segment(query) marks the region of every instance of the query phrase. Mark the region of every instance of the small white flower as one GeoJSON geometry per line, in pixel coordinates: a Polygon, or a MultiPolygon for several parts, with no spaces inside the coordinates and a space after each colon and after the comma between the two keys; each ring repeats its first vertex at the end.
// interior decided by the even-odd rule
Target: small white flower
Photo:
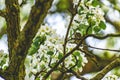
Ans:
{"type": "Polygon", "coordinates": [[[73,5],[74,8],[77,4],[78,4],[79,0],[73,0],[74,7],[73,5]]]}
{"type": "Polygon", "coordinates": [[[37,70],[36,69],[32,69],[32,73],[35,74],[37,73],[37,70]]]}
{"type": "Polygon", "coordinates": [[[81,66],[79,69],[79,72],[82,72],[83,70],[83,68],[81,66]]]}

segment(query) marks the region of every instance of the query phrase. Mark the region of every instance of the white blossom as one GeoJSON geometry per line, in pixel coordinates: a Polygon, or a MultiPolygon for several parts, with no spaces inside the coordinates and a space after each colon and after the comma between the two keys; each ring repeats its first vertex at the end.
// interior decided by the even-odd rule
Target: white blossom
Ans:
{"type": "MultiPolygon", "coordinates": [[[[27,75],[32,72],[32,73],[36,74],[35,73],[44,69],[45,69],[46,73],[49,69],[50,71],[50,66],[54,66],[54,64],[56,64],[59,60],[60,58],[64,56],[63,50],[64,46],[63,48],[64,41],[64,37],[60,37],[57,33],[56,35],[56,31],[52,29],[52,28],[45,25],[42,25],[38,33],[37,32],[37,36],[41,35],[45,35],[46,39],[43,45],[42,43],[39,48],[38,52],[31,57],[28,56],[26,60],[29,58],[28,62],[30,62],[30,64],[25,65],[30,68],[25,68],[30,70],[25,70],[29,72],[28,73],[27,75]]],[[[101,22],[99,21],[105,21],[103,15],[104,17],[104,14],[100,7],[99,6],[95,7],[94,8],[91,4],[92,0],[88,1],[85,5],[84,0],[82,0],[79,6],[78,11],[81,7],[83,8],[81,12],[82,13],[76,14],[76,17],[75,15],[74,20],[71,27],[71,30],[76,29],[78,28],[79,24],[84,24],[88,26],[91,24],[88,21],[88,19],[89,17],[91,20],[96,21],[95,25],[97,25],[101,22]],[[75,21],[75,20],[79,22],[77,24],[75,21]],[[88,14],[92,14],[89,16],[88,15],[88,14]],[[87,4],[88,7],[86,7],[87,4]],[[88,17],[87,19],[86,17],[88,17]],[[94,16],[91,16],[92,15],[94,16]]],[[[76,63],[76,61],[79,61],[80,65],[79,63],[80,66],[76,66],[74,70],[79,70],[79,72],[82,72],[83,68],[88,61],[86,57],[85,58],[85,54],[79,51],[79,54],[81,55],[74,55],[72,54],[65,59],[64,64],[65,62],[65,67],[68,68],[69,68],[75,65],[76,63]],[[77,57],[77,60],[76,59],[77,57]]],[[[66,48],[66,53],[67,53],[72,50],[72,49],[76,47],[76,44],[67,43],[66,48]]],[[[79,0],[73,0],[74,6],[76,6],[77,5],[79,0]]],[[[81,30],[80,32],[82,33],[81,30]]],[[[42,74],[41,77],[43,76],[42,74]]],[[[60,67],[59,65],[58,67],[60,67]]]]}
{"type": "Polygon", "coordinates": [[[73,5],[74,8],[77,4],[78,5],[79,0],[73,0],[74,7],[73,5]]]}

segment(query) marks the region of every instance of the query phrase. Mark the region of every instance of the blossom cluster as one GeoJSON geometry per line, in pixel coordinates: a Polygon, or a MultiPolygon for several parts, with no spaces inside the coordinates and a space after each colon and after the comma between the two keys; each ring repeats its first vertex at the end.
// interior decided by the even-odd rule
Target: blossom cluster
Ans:
{"type": "MultiPolygon", "coordinates": [[[[36,74],[38,72],[43,70],[43,74],[42,72],[38,77],[40,77],[42,80],[42,78],[45,74],[47,72],[64,56],[63,51],[64,38],[59,36],[60,35],[56,34],[55,30],[54,30],[50,27],[46,26],[42,26],[37,35],[37,36],[41,35],[45,35],[46,37],[46,39],[43,45],[42,43],[39,48],[38,53],[37,51],[34,55],[30,56],[32,55],[29,56],[28,54],[26,61],[26,70],[27,74],[26,75],[26,79],[32,80],[35,76],[33,75],[36,74]]],[[[74,70],[81,71],[82,71],[82,67],[86,65],[84,64],[87,63],[87,60],[84,54],[85,53],[78,52],[80,51],[75,51],[73,54],[73,55],[68,56],[64,61],[65,63],[65,67],[69,69],[70,68],[76,64],[76,63],[80,65],[77,66],[77,64],[75,68],[74,66],[74,70]],[[75,53],[77,52],[77,54],[75,53]],[[76,55],[76,59],[75,57],[76,55]]],[[[77,45],[73,44],[68,43],[66,46],[66,53],[73,49],[73,48],[77,45]]],[[[60,64],[58,67],[59,69],[63,67],[60,64]]]]}
{"type": "MultiPolygon", "coordinates": [[[[78,14],[76,14],[76,15],[73,22],[72,27],[71,31],[72,30],[75,30],[72,32],[76,32],[76,31],[83,35],[88,34],[98,33],[101,29],[105,29],[106,27],[104,21],[105,23],[104,17],[104,13],[100,7],[97,3],[98,2],[93,2],[98,0],[81,0],[81,2],[78,8],[78,14]]],[[[74,4],[77,4],[75,3],[79,1],[78,0],[74,0],[74,4]]]]}

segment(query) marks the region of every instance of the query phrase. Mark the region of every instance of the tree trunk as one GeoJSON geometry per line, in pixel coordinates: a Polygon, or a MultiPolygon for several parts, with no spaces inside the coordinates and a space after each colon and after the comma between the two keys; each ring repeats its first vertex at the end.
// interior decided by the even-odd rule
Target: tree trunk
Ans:
{"type": "Polygon", "coordinates": [[[46,16],[48,11],[52,4],[53,0],[35,0],[35,4],[32,6],[30,14],[28,20],[25,25],[22,31],[20,31],[20,6],[18,2],[18,0],[5,0],[6,9],[5,10],[4,15],[2,15],[6,20],[7,27],[8,43],[9,59],[9,65],[6,69],[5,71],[1,70],[0,71],[0,76],[4,78],[6,80],[24,80],[25,76],[25,67],[24,63],[28,52],[28,50],[30,47],[32,43],[32,41],[39,29],[43,21],[46,16]]]}

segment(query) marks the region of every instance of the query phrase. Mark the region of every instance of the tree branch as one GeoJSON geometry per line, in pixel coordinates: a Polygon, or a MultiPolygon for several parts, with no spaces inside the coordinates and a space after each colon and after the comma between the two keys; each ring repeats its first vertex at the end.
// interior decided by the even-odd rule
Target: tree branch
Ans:
{"type": "Polygon", "coordinates": [[[79,49],[79,46],[81,46],[84,40],[88,38],[89,37],[93,37],[99,39],[105,39],[109,37],[120,37],[120,34],[110,34],[103,36],[97,36],[93,34],[88,34],[90,35],[87,35],[83,37],[82,38],[81,40],[76,47],[75,47],[65,55],[63,55],[65,56],[61,58],[52,69],[48,71],[48,73],[44,76],[45,80],[54,70],[55,69],[60,65],[58,64],[61,64],[65,59],[67,57],[72,54],[75,50],[79,49]]]}
{"type": "MultiPolygon", "coordinates": [[[[68,41],[68,37],[71,26],[75,16],[77,14],[77,10],[78,6],[74,9],[73,10],[75,11],[72,11],[76,13],[72,13],[71,11],[72,16],[69,23],[67,31],[65,37],[63,47],[63,53],[65,56],[66,52],[66,45],[68,41]]],[[[63,61],[63,65],[64,67],[64,63],[63,61]]],[[[80,2],[79,1],[79,3],[80,3],[80,2]]],[[[79,4],[78,3],[78,5],[79,5],[79,4]]]]}
{"type": "Polygon", "coordinates": [[[80,79],[85,80],[89,80],[84,77],[79,75],[79,74],[72,70],[67,71],[73,74],[73,75],[80,79]]]}
{"type": "Polygon", "coordinates": [[[92,45],[83,45],[94,49],[103,50],[112,51],[116,52],[120,52],[120,50],[108,49],[101,48],[90,46],[92,45]]]}
{"type": "Polygon", "coordinates": [[[94,34],[88,34],[90,35],[86,35],[85,38],[85,39],[89,37],[91,37],[102,40],[103,39],[105,39],[111,37],[120,37],[120,34],[109,34],[102,36],[104,35],[98,36],[94,34]]]}
{"type": "Polygon", "coordinates": [[[68,26],[68,27],[65,38],[63,48],[64,49],[63,52],[65,55],[66,51],[66,46],[68,39],[67,41],[68,37],[68,36],[70,29],[72,23],[75,15],[72,15],[71,20],[70,18],[70,22],[68,26]]]}
{"type": "Polygon", "coordinates": [[[19,46],[19,47],[23,45],[27,45],[26,48],[22,48],[27,50],[25,50],[26,52],[29,48],[31,44],[33,39],[38,31],[43,21],[46,16],[48,11],[52,4],[53,0],[36,0],[35,4],[32,8],[27,22],[24,27],[24,28],[21,32],[20,36],[18,38],[19,42],[18,40],[19,46]]]}
{"type": "MultiPolygon", "coordinates": [[[[77,14],[77,10],[80,4],[81,0],[79,0],[79,3],[75,6],[76,7],[71,10],[70,11],[72,15],[71,20],[70,18],[70,23],[69,23],[67,31],[65,37],[63,48],[64,50],[63,51],[64,55],[66,51],[66,46],[68,39],[67,41],[69,33],[69,32],[73,21],[76,14],[77,14]]],[[[73,7],[73,6],[72,5],[72,7],[73,7]]]]}
{"type": "MultiPolygon", "coordinates": [[[[12,55],[10,63],[8,69],[5,71],[8,71],[12,73],[17,75],[18,74],[19,74],[20,69],[23,68],[24,62],[25,59],[28,52],[28,48],[29,50],[31,43],[32,45],[32,41],[39,29],[41,24],[42,24],[42,23],[44,19],[47,14],[48,11],[52,4],[53,0],[36,0],[35,5],[33,5],[33,6],[30,13],[28,20],[20,34],[17,38],[17,39],[14,43],[13,49],[14,48],[12,51],[13,55],[12,55]]],[[[6,0],[6,4],[7,2],[7,0],[6,0]]]]}
{"type": "Polygon", "coordinates": [[[10,1],[6,0],[5,0],[6,10],[6,16],[7,30],[8,41],[9,53],[9,58],[11,61],[12,52],[14,44],[14,43],[16,40],[20,32],[20,10],[18,0],[8,0],[10,1]]]}
{"type": "Polygon", "coordinates": [[[42,70],[38,72],[35,74],[34,73],[35,79],[40,75],[40,74],[44,72],[45,74],[45,70],[43,68],[42,70]]]}
{"type": "Polygon", "coordinates": [[[118,66],[120,66],[120,57],[119,57],[113,61],[109,64],[102,70],[99,72],[92,78],[89,80],[101,80],[106,74],[107,73],[114,68],[118,66]]]}
{"type": "MultiPolygon", "coordinates": [[[[68,41],[68,37],[71,26],[75,16],[77,14],[77,10],[79,5],[81,1],[82,0],[79,0],[78,6],[77,4],[74,9],[73,7],[71,4],[72,8],[70,7],[69,11],[70,11],[72,17],[71,17],[67,30],[64,41],[63,48],[63,53],[65,56],[66,52],[66,45],[68,41]]],[[[74,4],[72,2],[74,1],[72,0],[71,1],[72,4],[74,4]]],[[[64,60],[63,62],[63,68],[64,66],[64,60]]]]}

